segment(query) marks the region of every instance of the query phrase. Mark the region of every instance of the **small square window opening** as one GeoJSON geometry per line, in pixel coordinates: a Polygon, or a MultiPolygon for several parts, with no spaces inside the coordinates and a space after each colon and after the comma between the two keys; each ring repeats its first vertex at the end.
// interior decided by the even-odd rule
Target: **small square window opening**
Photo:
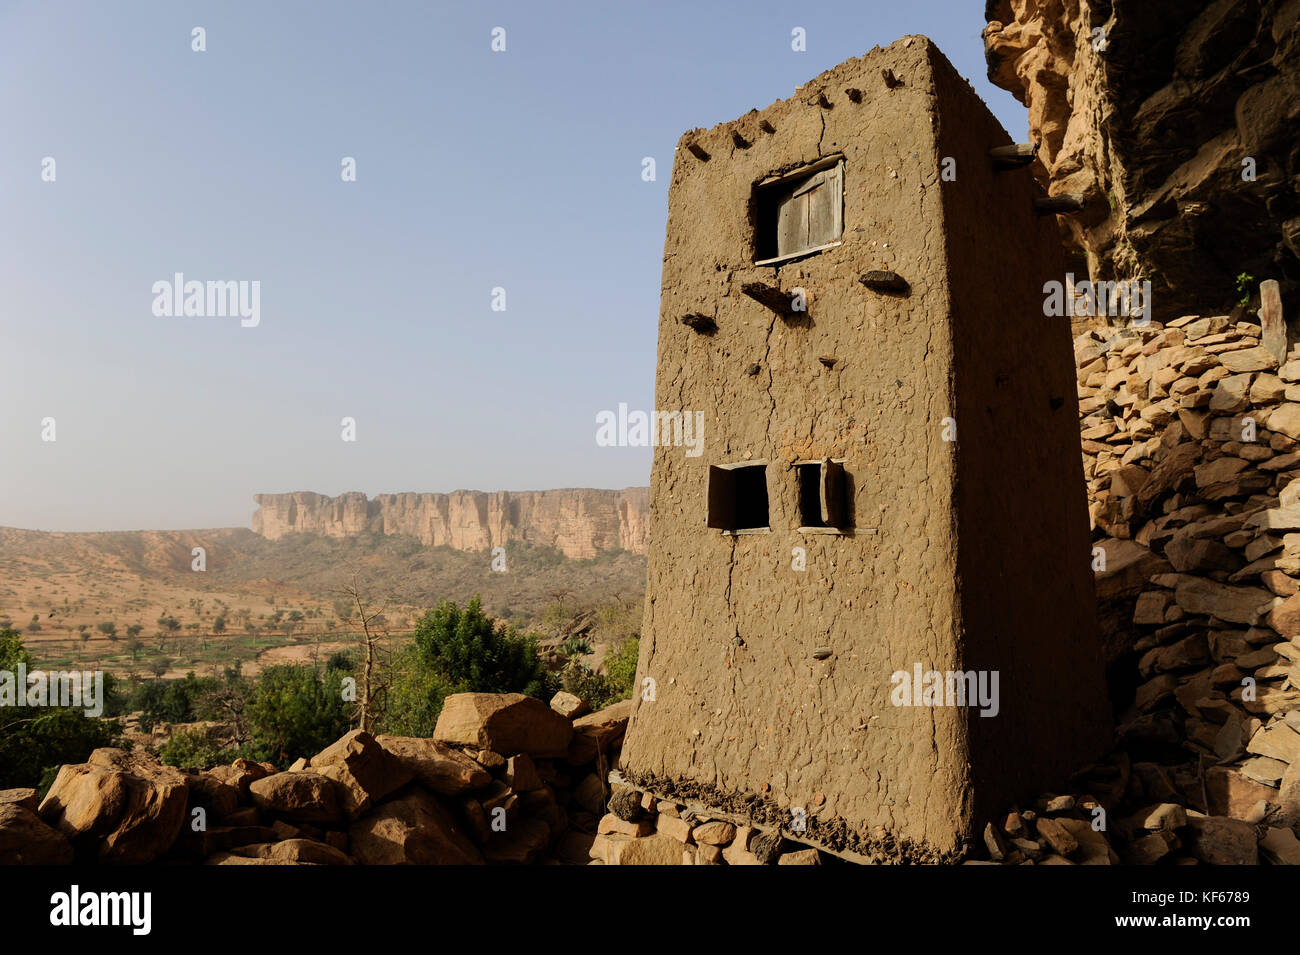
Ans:
{"type": "Polygon", "coordinates": [[[840,242],[843,230],[843,159],[828,164],[824,162],[758,185],[755,190],[756,211],[755,264],[766,264],[821,250],[840,242]]]}
{"type": "Polygon", "coordinates": [[[796,466],[798,480],[800,521],[803,528],[825,528],[844,529],[850,524],[847,486],[843,466],[839,463],[828,459],[821,462],[802,463],[796,466]]]}
{"type": "Polygon", "coordinates": [[[708,527],[733,532],[764,530],[769,529],[769,503],[766,479],[766,466],[762,464],[753,465],[711,466],[709,470],[708,502],[708,527]]]}

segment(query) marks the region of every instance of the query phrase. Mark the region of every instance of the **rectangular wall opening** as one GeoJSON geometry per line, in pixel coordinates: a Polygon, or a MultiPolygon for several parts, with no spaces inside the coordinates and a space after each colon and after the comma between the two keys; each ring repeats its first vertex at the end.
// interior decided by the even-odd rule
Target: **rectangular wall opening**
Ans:
{"type": "Polygon", "coordinates": [[[754,252],[756,264],[769,264],[830,247],[841,240],[843,229],[843,158],[833,158],[759,184],[755,188],[756,227],[754,252]]]}
{"type": "Polygon", "coordinates": [[[850,525],[851,521],[846,477],[841,463],[826,459],[820,462],[804,462],[796,465],[799,495],[799,511],[802,530],[845,529],[850,525]]]}
{"type": "Polygon", "coordinates": [[[768,494],[765,463],[727,466],[710,466],[708,493],[708,527],[735,533],[768,530],[770,526],[768,494]]]}
{"type": "Polygon", "coordinates": [[[828,526],[822,518],[821,509],[821,464],[803,464],[797,465],[800,501],[800,524],[805,527],[824,527],[828,526]]]}

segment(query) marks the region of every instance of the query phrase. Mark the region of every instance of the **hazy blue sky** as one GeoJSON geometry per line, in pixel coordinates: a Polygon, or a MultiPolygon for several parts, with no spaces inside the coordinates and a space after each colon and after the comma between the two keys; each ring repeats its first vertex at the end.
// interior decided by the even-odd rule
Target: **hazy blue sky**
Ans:
{"type": "Polygon", "coordinates": [[[254,493],[615,487],[648,483],[649,449],[597,447],[595,415],[604,408],[652,406],[661,257],[673,147],[683,130],[725,121],[793,94],[795,86],[845,59],[914,32],[932,36],[1015,136],[1025,135],[1025,110],[983,78],[981,4],[962,0],[895,2],[604,2],[576,3],[0,2],[0,352],[5,378],[0,407],[0,525],[62,530],[246,526],[254,493]],[[190,279],[260,281],[260,325],[246,329],[237,317],[156,318],[152,285],[178,272],[190,279]],[[356,157],[357,182],[340,181],[342,157],[356,157]],[[342,417],[357,419],[357,442],[340,440],[342,417]],[[657,182],[641,180],[644,156],[657,159],[657,182]],[[791,30],[806,29],[807,52],[791,51],[791,30]],[[190,49],[194,26],[206,29],[206,53],[190,49]],[[491,51],[491,30],[506,29],[506,52],[491,51]],[[490,309],[495,286],[506,288],[506,312],[490,309]],[[56,442],[41,441],[43,418],[56,419],[56,442]],[[42,182],[43,158],[54,157],[56,181],[42,182]]]}

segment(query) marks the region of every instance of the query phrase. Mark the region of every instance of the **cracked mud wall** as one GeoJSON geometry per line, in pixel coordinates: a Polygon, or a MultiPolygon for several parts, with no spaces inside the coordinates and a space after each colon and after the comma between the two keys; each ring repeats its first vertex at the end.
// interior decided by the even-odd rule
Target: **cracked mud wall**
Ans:
{"type": "Polygon", "coordinates": [[[655,680],[655,702],[636,702],[622,764],[630,779],[648,786],[696,787],[721,799],[807,809],[810,832],[835,833],[836,847],[889,857],[952,853],[971,825],[961,808],[968,781],[963,717],[953,709],[891,707],[889,674],[918,660],[943,670],[956,667],[958,615],[952,569],[956,560],[952,448],[937,441],[939,422],[950,413],[952,371],[929,41],[913,36],[821,75],[786,100],[727,124],[683,136],[674,167],[664,268],[655,406],[705,412],[704,454],[694,459],[673,448],[657,448],[654,460],[647,601],[638,678],[655,680]],[[770,175],[838,153],[845,155],[843,244],[781,267],[754,267],[752,185],[770,175]],[[767,458],[771,533],[730,537],[706,528],[708,466],[767,458]],[[843,457],[853,492],[854,536],[801,535],[794,460],[843,457]],[[740,291],[753,280],[808,292],[808,317],[789,323],[740,291]],[[869,290],[857,278],[871,268],[899,271],[912,286],[907,298],[869,290]],[[680,323],[693,312],[713,316],[718,330],[705,336],[680,323]],[[792,571],[792,547],[806,548],[807,571],[792,571]],[[890,68],[903,85],[887,88],[881,69],[890,68]],[[685,147],[693,141],[711,156],[705,163],[685,147]]]}
{"type": "Polygon", "coordinates": [[[1100,754],[1111,736],[1091,568],[1087,494],[1078,450],[1076,385],[1069,319],[1043,316],[1043,283],[1064,280],[1065,267],[1055,217],[1035,214],[1032,197],[1042,194],[1029,168],[995,171],[987,158],[989,148],[1011,142],[968,83],[938,55],[934,72],[940,93],[939,136],[940,154],[955,159],[956,179],[942,184],[956,366],[958,570],[965,627],[964,669],[999,671],[1001,707],[995,718],[969,711],[976,817],[985,821],[1007,806],[1062,783],[1100,754]]]}
{"type": "Polygon", "coordinates": [[[655,407],[705,412],[704,454],[694,459],[669,446],[656,449],[652,478],[649,577],[638,681],[654,680],[654,700],[636,699],[620,768],[630,783],[661,794],[689,797],[763,825],[789,827],[792,808],[808,812],[807,841],[881,862],[955,859],[982,823],[977,810],[1043,783],[1090,747],[1092,715],[1069,712],[1098,700],[1086,664],[1095,652],[1082,478],[1077,452],[1068,330],[1043,328],[1041,284],[1061,262],[1054,226],[1033,216],[1031,180],[992,177],[986,150],[1008,140],[970,88],[925,37],[909,37],[820,75],[787,99],[730,123],[684,135],[675,159],[665,253],[655,407]],[[844,155],[844,231],[841,245],[777,266],[755,266],[753,186],[765,178],[838,154],[844,155]],[[927,671],[1005,667],[1013,678],[1011,714],[995,733],[970,709],[891,706],[891,674],[920,663],[927,671]],[[708,466],[766,459],[770,533],[727,535],[706,527],[708,466]],[[851,493],[854,532],[846,536],[801,533],[795,460],[843,458],[851,493]],[[750,282],[808,293],[808,315],[788,321],[740,290],[750,282]],[[910,284],[906,295],[869,290],[858,279],[867,270],[894,270],[910,284]],[[1000,360],[1026,364],[1005,388],[990,367],[1000,360]],[[940,182],[941,159],[956,154],[959,182],[940,182]],[[706,315],[717,324],[708,334],[682,324],[686,315],[706,315]],[[958,419],[958,443],[940,440],[945,417],[958,419]],[[1019,479],[1037,490],[1017,499],[1004,484],[1019,479]],[[806,550],[807,570],[791,569],[795,547],[806,550]],[[1005,734],[1029,733],[1024,752],[1005,734]],[[1061,753],[1048,751],[1058,733],[1068,740],[1061,753]],[[1040,547],[1024,544],[1026,533],[1043,534],[1040,547]],[[1077,733],[1060,726],[1076,714],[1077,733]],[[1064,587],[1055,600],[1044,582],[1064,587]]]}

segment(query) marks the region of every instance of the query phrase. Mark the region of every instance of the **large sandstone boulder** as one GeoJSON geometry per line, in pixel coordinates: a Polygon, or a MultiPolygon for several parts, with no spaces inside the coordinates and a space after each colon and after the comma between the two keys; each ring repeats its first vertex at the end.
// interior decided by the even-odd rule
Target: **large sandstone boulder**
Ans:
{"type": "Polygon", "coordinates": [[[446,795],[459,795],[484,787],[491,779],[491,775],[481,764],[448,745],[433,739],[380,735],[375,740],[388,754],[400,762],[427,790],[446,795]]]}
{"type": "Polygon", "coordinates": [[[245,858],[266,860],[274,864],[354,865],[353,859],[338,849],[319,841],[300,838],[292,838],[283,841],[248,845],[232,849],[231,854],[245,858]]]}
{"type": "Polygon", "coordinates": [[[1223,817],[1205,816],[1194,816],[1189,819],[1190,835],[1188,846],[1193,856],[1205,863],[1215,865],[1254,865],[1258,863],[1258,849],[1254,826],[1243,821],[1223,817]]]}
{"type": "Polygon", "coordinates": [[[0,807],[0,865],[55,865],[70,864],[75,856],[72,845],[64,835],[46,824],[30,809],[18,802],[1,802],[0,807]]]}
{"type": "Polygon", "coordinates": [[[639,838],[620,835],[598,835],[593,842],[590,852],[591,858],[608,865],[645,866],[683,865],[684,846],[681,842],[658,833],[639,838]]]}
{"type": "Polygon", "coordinates": [[[339,784],[345,811],[349,819],[356,819],[374,804],[410,781],[413,771],[402,762],[392,756],[368,733],[361,730],[354,730],[310,759],[311,772],[330,778],[339,784]]]}
{"type": "Polygon", "coordinates": [[[492,833],[483,849],[483,853],[488,863],[495,865],[509,864],[520,865],[538,863],[549,844],[551,837],[551,828],[543,819],[525,817],[507,827],[506,831],[492,833]]]}
{"type": "Polygon", "coordinates": [[[15,789],[0,790],[0,804],[17,804],[33,811],[37,810],[39,803],[39,795],[37,790],[33,788],[13,788],[15,789]]]}
{"type": "Polygon", "coordinates": [[[263,765],[244,758],[235,760],[230,766],[220,766],[207,770],[204,774],[236,789],[241,798],[247,798],[251,783],[272,774],[263,765]]]}
{"type": "Polygon", "coordinates": [[[573,736],[567,755],[567,762],[571,765],[581,765],[592,761],[596,758],[597,752],[608,753],[610,749],[620,744],[625,733],[631,711],[631,700],[624,700],[603,709],[579,718],[573,722],[573,736]]]}
{"type": "Polygon", "coordinates": [[[535,757],[558,757],[566,755],[574,729],[573,724],[539,700],[519,694],[466,693],[449,696],[445,701],[434,732],[434,739],[442,742],[476,747],[504,754],[526,753],[535,757]]]}
{"type": "Polygon", "coordinates": [[[191,809],[198,807],[203,808],[209,817],[209,821],[229,816],[239,808],[239,790],[206,773],[198,773],[187,776],[189,791],[189,805],[191,809]]]}
{"type": "Polygon", "coordinates": [[[154,861],[171,847],[184,823],[188,792],[185,774],[148,759],[116,749],[96,749],[85,764],[63,766],[40,806],[40,817],[68,837],[75,846],[106,864],[143,864],[154,861]]]}
{"type": "Polygon", "coordinates": [[[250,793],[257,807],[294,822],[328,824],[340,822],[344,814],[338,783],[322,775],[310,772],[286,773],[274,774],[255,781],[250,785],[250,793]]]}
{"type": "Polygon", "coordinates": [[[381,805],[352,825],[349,831],[350,848],[354,858],[364,865],[462,865],[483,864],[483,858],[459,824],[434,796],[416,787],[411,787],[401,795],[381,805]]]}

